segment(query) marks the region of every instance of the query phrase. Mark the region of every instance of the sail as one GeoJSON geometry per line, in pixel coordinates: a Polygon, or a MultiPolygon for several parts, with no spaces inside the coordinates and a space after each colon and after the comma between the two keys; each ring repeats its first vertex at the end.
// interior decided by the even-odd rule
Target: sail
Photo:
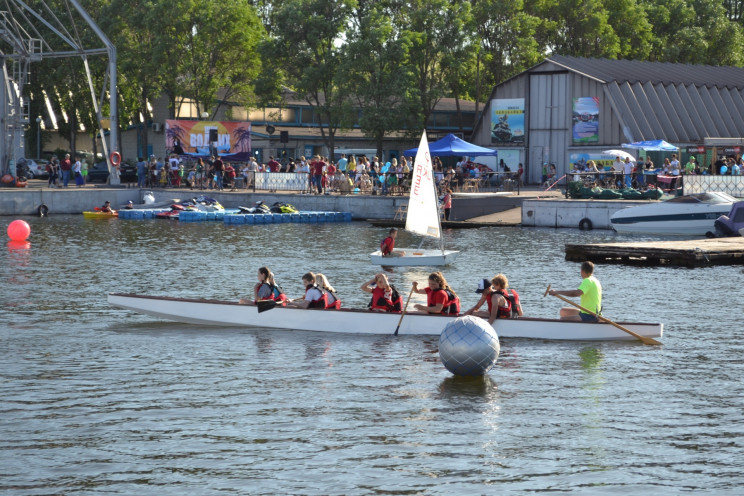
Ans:
{"type": "Polygon", "coordinates": [[[414,163],[405,230],[421,235],[440,238],[440,227],[435,185],[426,132],[423,132],[414,163]]]}

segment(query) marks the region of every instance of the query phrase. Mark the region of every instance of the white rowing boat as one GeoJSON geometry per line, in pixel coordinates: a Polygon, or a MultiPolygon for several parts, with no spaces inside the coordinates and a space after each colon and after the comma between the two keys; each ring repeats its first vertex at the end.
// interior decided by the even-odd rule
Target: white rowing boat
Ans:
{"type": "MultiPolygon", "coordinates": [[[[313,310],[279,307],[260,313],[255,305],[242,305],[238,302],[111,293],[107,301],[114,306],[159,318],[191,324],[222,326],[254,327],[326,332],[368,334],[392,334],[399,322],[400,314],[351,309],[331,310],[313,310]]],[[[496,321],[493,326],[499,336],[509,338],[528,338],[554,340],[632,340],[636,338],[609,324],[601,323],[589,323],[524,317],[517,319],[501,319],[496,321]]],[[[447,324],[456,318],[452,316],[407,313],[401,324],[399,335],[440,335],[447,324]]],[[[620,323],[625,327],[644,337],[661,338],[663,331],[663,323],[620,323]]]]}
{"type": "Polygon", "coordinates": [[[437,193],[426,134],[424,131],[417,151],[412,174],[412,181],[407,209],[405,229],[410,232],[423,236],[439,240],[440,250],[407,248],[403,250],[393,250],[397,252],[405,252],[401,255],[383,257],[380,249],[370,254],[371,262],[376,265],[391,266],[438,266],[447,265],[454,261],[460,251],[445,250],[441,233],[441,218],[438,206],[437,193]]]}

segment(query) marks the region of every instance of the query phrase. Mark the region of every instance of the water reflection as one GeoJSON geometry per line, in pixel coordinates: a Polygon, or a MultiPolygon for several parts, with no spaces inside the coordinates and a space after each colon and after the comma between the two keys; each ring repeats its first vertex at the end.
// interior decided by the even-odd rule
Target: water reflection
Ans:
{"type": "Polygon", "coordinates": [[[493,399],[497,393],[498,387],[494,379],[487,374],[483,376],[471,377],[462,377],[454,376],[448,377],[441,381],[438,388],[437,398],[456,402],[478,398],[489,400],[493,399]]]}

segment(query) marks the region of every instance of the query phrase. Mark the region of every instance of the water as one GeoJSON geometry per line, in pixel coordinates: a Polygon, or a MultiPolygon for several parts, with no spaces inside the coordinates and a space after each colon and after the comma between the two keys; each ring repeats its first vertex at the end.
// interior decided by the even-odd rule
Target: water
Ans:
{"type": "MultiPolygon", "coordinates": [[[[3,325],[0,331],[0,493],[16,495],[89,494],[289,494],[334,495],[390,494],[605,493],[621,494],[738,493],[743,482],[744,440],[741,326],[742,268],[687,269],[598,266],[597,273],[605,289],[605,314],[608,318],[665,322],[661,348],[626,342],[593,343],[503,339],[500,360],[485,379],[456,379],[439,363],[436,338],[349,335],[236,328],[205,328],[161,321],[108,307],[105,296],[111,290],[175,296],[235,299],[251,292],[257,266],[269,265],[289,295],[301,295],[300,275],[309,270],[324,272],[339,291],[345,306],[365,306],[368,297],[357,288],[376,271],[367,258],[386,230],[361,224],[226,226],[220,223],[181,224],[164,221],[86,221],[74,215],[28,220],[32,226],[31,251],[2,251],[3,325]]],[[[562,302],[543,295],[547,284],[570,290],[580,283],[578,264],[563,261],[563,244],[626,239],[606,231],[488,228],[448,232],[448,245],[464,251],[454,266],[444,272],[468,308],[477,300],[476,281],[502,271],[520,292],[527,315],[555,317],[562,302]]],[[[389,273],[394,283],[405,290],[412,280],[426,281],[427,268],[410,268],[389,273]]],[[[401,231],[397,245],[409,246],[416,241],[401,231]]]]}

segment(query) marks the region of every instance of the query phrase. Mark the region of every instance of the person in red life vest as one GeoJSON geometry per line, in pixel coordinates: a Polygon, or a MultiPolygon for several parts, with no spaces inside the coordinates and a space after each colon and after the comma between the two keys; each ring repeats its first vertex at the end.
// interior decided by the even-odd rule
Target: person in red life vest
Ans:
{"type": "Polygon", "coordinates": [[[287,306],[305,309],[311,308],[320,309],[326,309],[328,301],[327,294],[316,283],[316,274],[309,272],[302,276],[302,281],[305,288],[305,293],[304,297],[298,298],[291,300],[287,303],[287,306]]]}
{"type": "Polygon", "coordinates": [[[380,246],[380,250],[383,257],[391,257],[404,256],[406,252],[401,250],[396,251],[394,250],[395,244],[395,240],[397,236],[398,228],[391,228],[387,237],[381,242],[380,246]]]}
{"type": "Polygon", "coordinates": [[[316,273],[316,280],[319,288],[325,293],[327,300],[326,309],[341,309],[341,302],[338,298],[335,289],[331,286],[326,277],[326,276],[321,273],[316,273]]]}
{"type": "Polygon", "coordinates": [[[467,315],[474,315],[486,319],[492,324],[498,318],[514,318],[521,317],[523,313],[519,298],[519,294],[514,290],[508,289],[508,280],[504,274],[498,274],[490,280],[484,279],[480,282],[476,293],[482,294],[477,304],[464,313],[467,315]],[[479,311],[480,307],[486,302],[488,311],[479,311]]]}
{"type": "Polygon", "coordinates": [[[380,312],[400,312],[402,308],[402,299],[399,293],[393,286],[389,284],[388,280],[385,274],[379,273],[371,280],[364,283],[360,288],[364,291],[373,295],[369,305],[370,310],[380,312]]]}
{"type": "Polygon", "coordinates": [[[116,211],[115,210],[111,208],[110,201],[107,200],[102,207],[99,208],[99,211],[107,213],[116,213],[116,211]]]}
{"type": "Polygon", "coordinates": [[[266,267],[262,267],[258,269],[258,282],[254,287],[254,295],[253,299],[247,298],[241,298],[239,301],[240,304],[250,304],[259,301],[263,301],[272,300],[282,304],[286,302],[287,298],[281,287],[276,284],[273,273],[266,267]]]}
{"type": "Polygon", "coordinates": [[[443,314],[458,314],[460,307],[459,298],[448,285],[445,278],[441,272],[434,272],[429,275],[428,280],[428,287],[423,289],[418,289],[418,282],[413,282],[413,291],[419,294],[427,294],[427,305],[416,304],[415,309],[426,313],[443,314]]]}

